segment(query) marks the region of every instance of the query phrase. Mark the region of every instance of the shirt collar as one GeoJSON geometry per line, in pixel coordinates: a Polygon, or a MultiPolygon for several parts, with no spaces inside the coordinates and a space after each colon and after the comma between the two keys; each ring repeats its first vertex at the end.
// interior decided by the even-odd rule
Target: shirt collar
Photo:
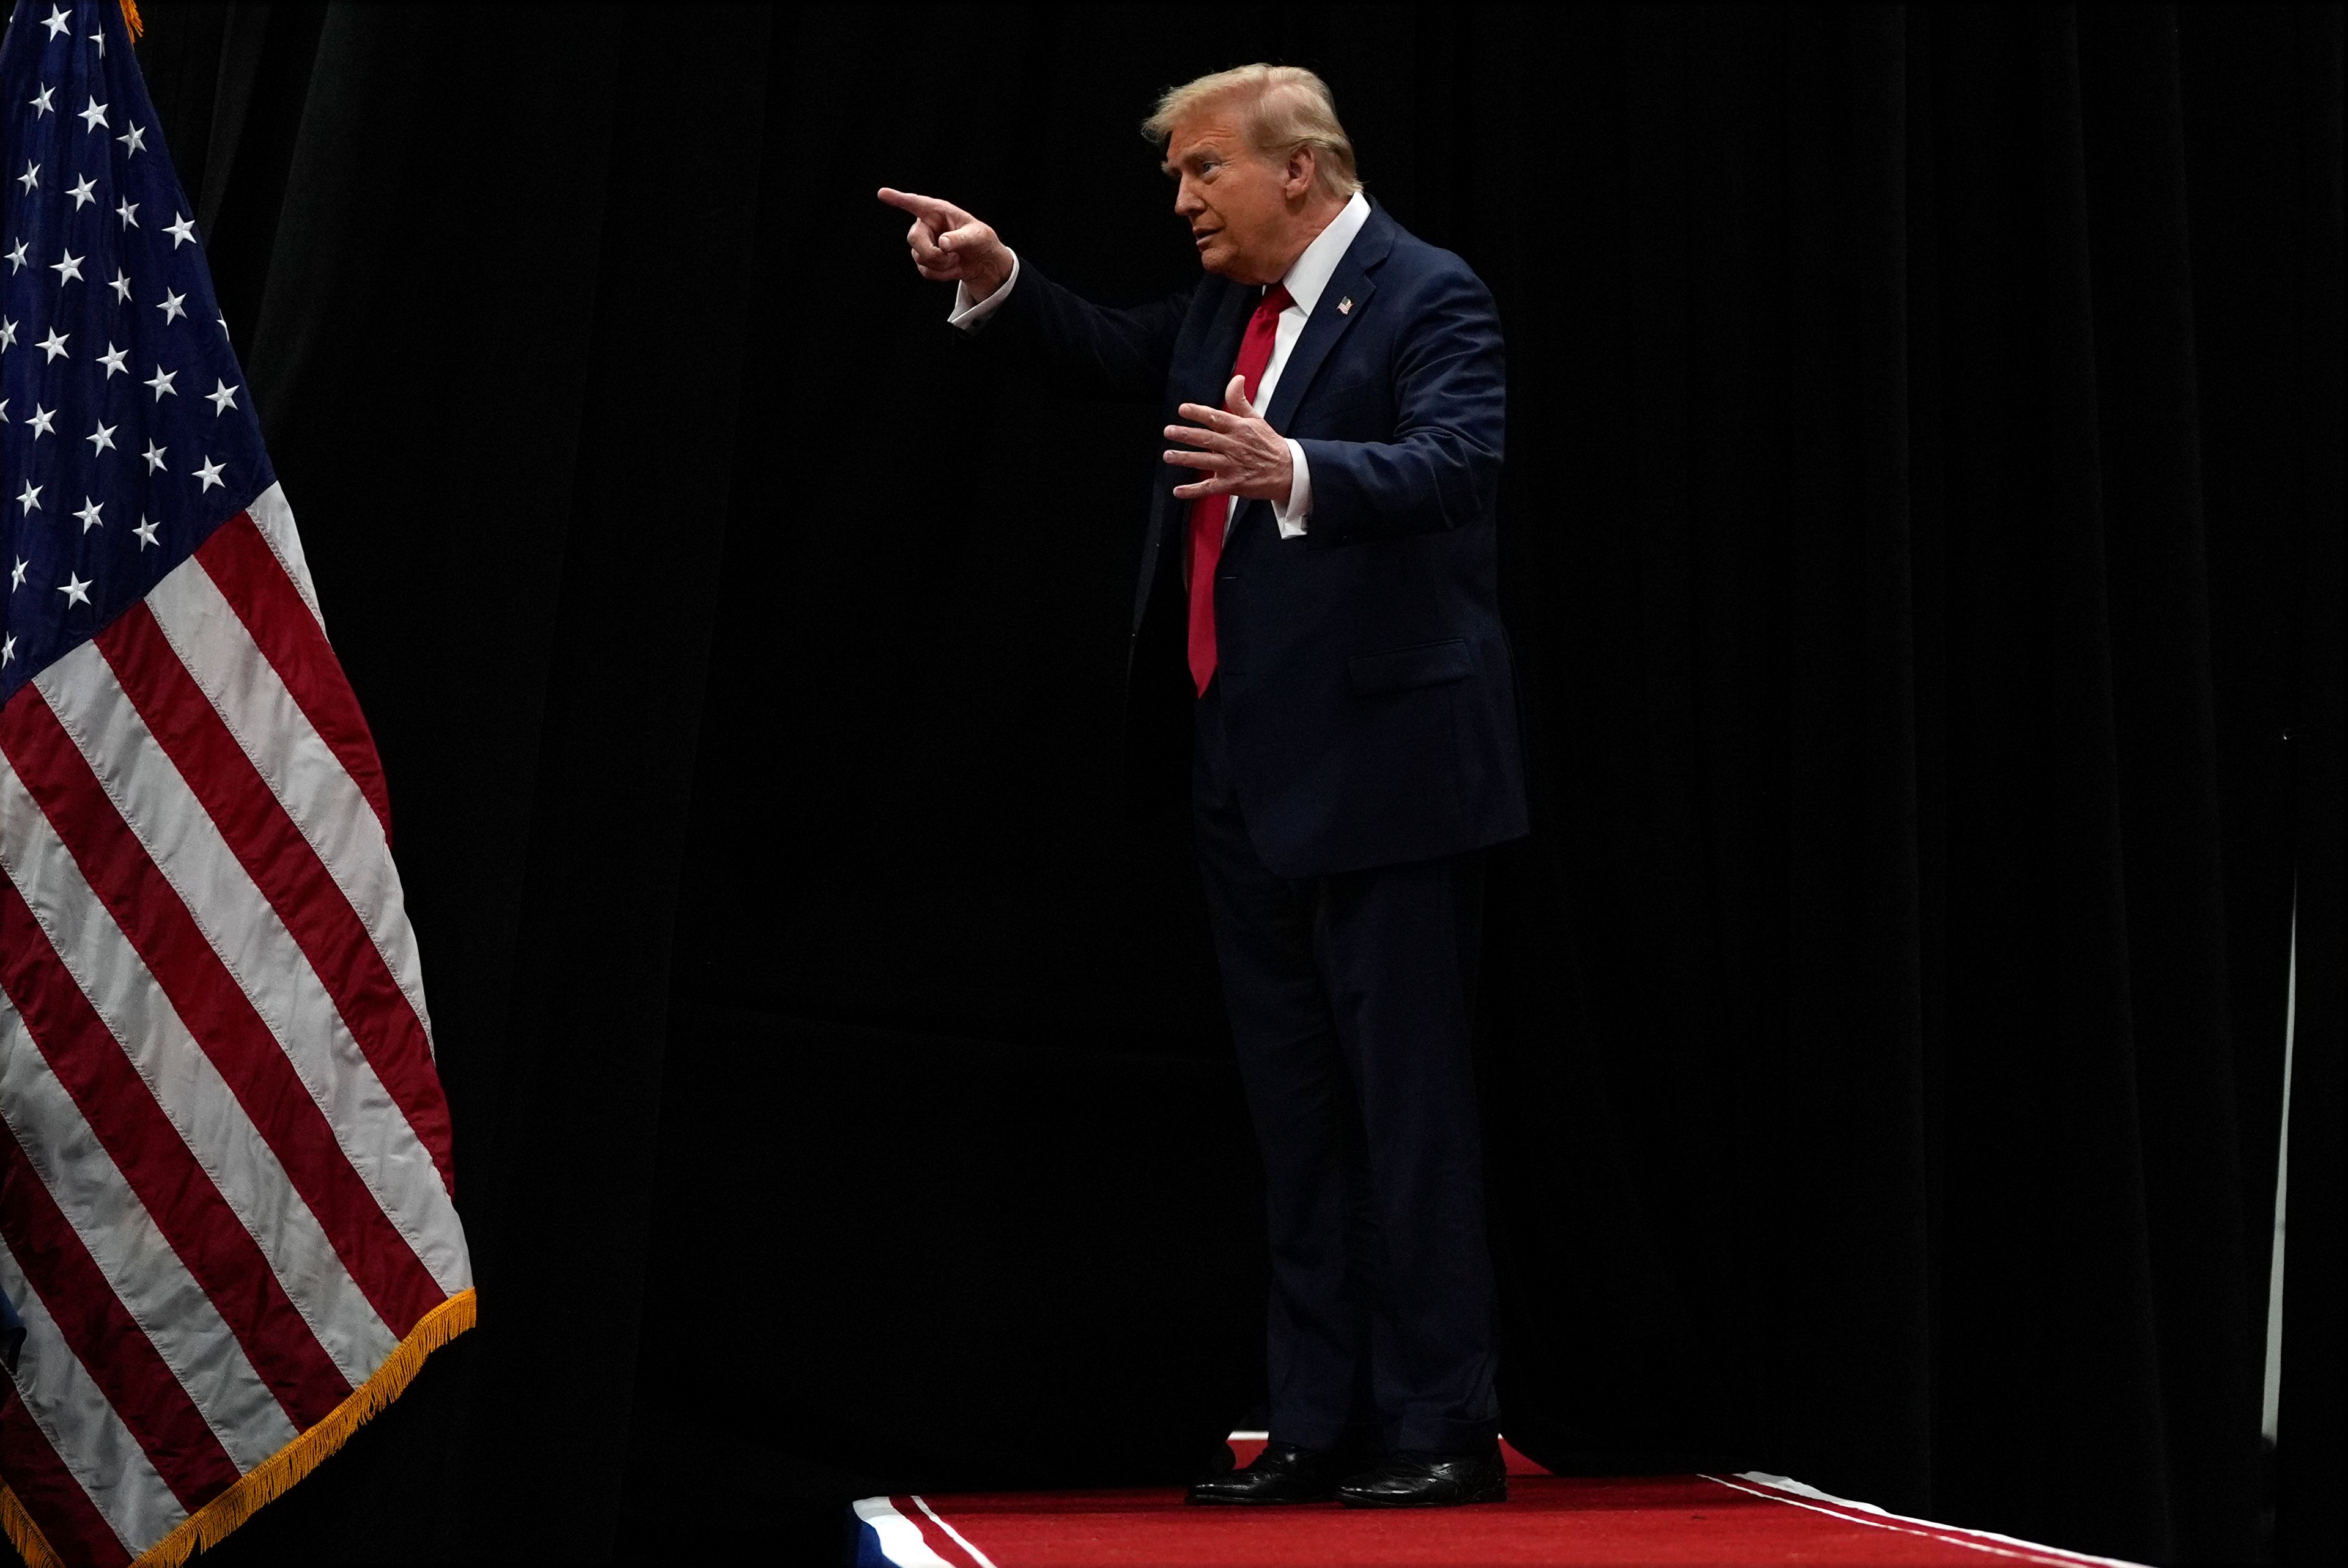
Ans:
{"type": "Polygon", "coordinates": [[[1372,209],[1365,195],[1357,190],[1335,217],[1306,248],[1282,280],[1294,302],[1309,317],[1347,250],[1371,215],[1372,209]]]}

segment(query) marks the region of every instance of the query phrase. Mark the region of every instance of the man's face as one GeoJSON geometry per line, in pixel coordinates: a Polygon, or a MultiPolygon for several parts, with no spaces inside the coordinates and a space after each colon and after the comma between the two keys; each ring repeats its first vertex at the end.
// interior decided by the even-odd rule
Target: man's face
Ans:
{"type": "Polygon", "coordinates": [[[1295,258],[1290,241],[1298,221],[1290,202],[1290,170],[1256,152],[1247,140],[1237,111],[1207,108],[1177,123],[1169,133],[1165,169],[1178,182],[1175,211],[1188,225],[1203,267],[1208,271],[1243,283],[1267,284],[1279,280],[1295,258]]]}

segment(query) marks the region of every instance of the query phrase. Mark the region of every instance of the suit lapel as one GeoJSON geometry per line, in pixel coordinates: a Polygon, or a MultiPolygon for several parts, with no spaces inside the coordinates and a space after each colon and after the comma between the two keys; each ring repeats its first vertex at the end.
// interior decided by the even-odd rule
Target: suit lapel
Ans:
{"type": "Polygon", "coordinates": [[[1385,260],[1393,243],[1394,220],[1380,209],[1375,210],[1329,279],[1282,372],[1272,404],[1262,413],[1274,430],[1284,432],[1325,359],[1354,322],[1364,316],[1376,288],[1370,273],[1385,260]]]}
{"type": "Polygon", "coordinates": [[[1177,382],[1178,402],[1189,401],[1221,407],[1223,390],[1232,374],[1248,319],[1261,293],[1253,288],[1225,286],[1220,304],[1198,354],[1177,382]]]}
{"type": "Polygon", "coordinates": [[[1262,413],[1274,430],[1285,433],[1299,405],[1330,352],[1366,306],[1375,288],[1365,272],[1353,264],[1350,256],[1333,274],[1328,286],[1308,320],[1282,371],[1272,405],[1262,413]],[[1350,311],[1341,313],[1336,308],[1340,301],[1351,301],[1350,311]]]}

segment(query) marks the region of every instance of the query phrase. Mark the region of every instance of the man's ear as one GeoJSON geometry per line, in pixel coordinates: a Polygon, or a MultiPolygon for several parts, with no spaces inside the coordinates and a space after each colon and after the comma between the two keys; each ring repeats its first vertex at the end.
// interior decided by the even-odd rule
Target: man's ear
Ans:
{"type": "Polygon", "coordinates": [[[1317,160],[1313,149],[1303,147],[1292,150],[1284,171],[1286,192],[1292,200],[1300,200],[1308,195],[1313,187],[1317,160]]]}

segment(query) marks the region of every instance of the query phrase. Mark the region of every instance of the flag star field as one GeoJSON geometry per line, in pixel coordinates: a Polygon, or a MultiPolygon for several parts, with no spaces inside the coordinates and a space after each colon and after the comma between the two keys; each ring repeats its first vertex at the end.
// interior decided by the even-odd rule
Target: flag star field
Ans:
{"type": "Polygon", "coordinates": [[[243,375],[216,304],[189,205],[174,177],[159,125],[135,73],[107,58],[105,31],[75,8],[24,3],[35,26],[11,28],[8,51],[33,54],[33,88],[5,108],[13,135],[0,241],[0,461],[5,461],[0,559],[9,576],[0,638],[0,701],[139,599],[273,481],[243,375]]]}

